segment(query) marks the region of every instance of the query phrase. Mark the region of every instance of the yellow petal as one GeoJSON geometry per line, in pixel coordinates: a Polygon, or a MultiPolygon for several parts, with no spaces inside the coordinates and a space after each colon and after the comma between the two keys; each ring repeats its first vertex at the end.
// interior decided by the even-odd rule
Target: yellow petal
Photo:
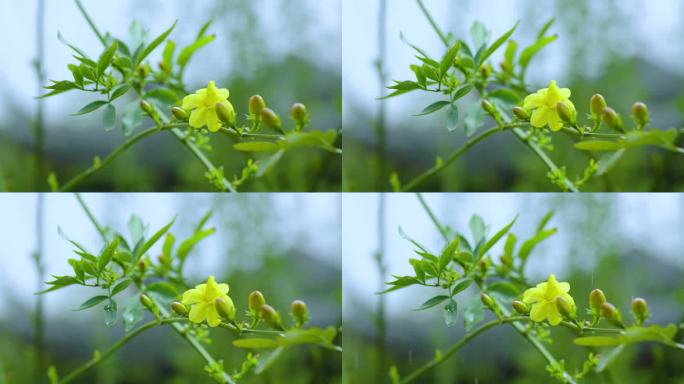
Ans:
{"type": "Polygon", "coordinates": [[[207,108],[201,106],[194,110],[191,114],[189,121],[190,126],[196,128],[202,128],[206,123],[207,108]]]}
{"type": "Polygon", "coordinates": [[[562,98],[567,99],[571,96],[571,90],[567,88],[562,88],[557,91],[562,98]]]}
{"type": "Polygon", "coordinates": [[[193,94],[187,96],[183,98],[182,107],[184,109],[190,110],[199,107],[202,103],[202,96],[198,94],[193,94]]]}
{"type": "Polygon", "coordinates": [[[562,120],[555,111],[551,112],[551,110],[547,115],[547,122],[549,126],[549,128],[553,131],[558,131],[562,128],[564,124],[562,120]]]}
{"type": "Polygon", "coordinates": [[[539,288],[534,287],[536,288],[531,288],[526,290],[523,295],[523,302],[530,304],[539,301],[541,301],[543,297],[543,291],[539,288]]]}
{"type": "Polygon", "coordinates": [[[543,127],[547,124],[548,118],[547,116],[549,111],[547,107],[543,107],[536,109],[533,113],[531,119],[531,125],[538,128],[542,128],[543,127]]]}
{"type": "Polygon", "coordinates": [[[214,327],[218,326],[221,322],[221,320],[217,312],[215,305],[207,305],[205,312],[206,319],[209,326],[214,327]]]}
{"type": "Polygon", "coordinates": [[[227,295],[229,291],[229,285],[224,283],[220,284],[218,284],[218,288],[219,292],[223,294],[223,295],[227,295]]]}
{"type": "Polygon", "coordinates": [[[555,304],[556,303],[551,303],[548,305],[548,309],[546,314],[549,322],[552,326],[558,325],[561,322],[562,318],[558,309],[555,304]]]}
{"type": "Polygon", "coordinates": [[[560,282],[559,285],[560,290],[565,293],[569,292],[570,288],[570,284],[566,282],[560,282]]]}
{"type": "Polygon", "coordinates": [[[182,302],[183,304],[188,305],[194,304],[202,301],[204,296],[204,289],[200,289],[198,285],[198,288],[187,290],[187,291],[183,293],[182,302]]]}
{"type": "Polygon", "coordinates": [[[190,311],[189,316],[189,320],[194,323],[200,323],[205,319],[207,310],[209,306],[208,304],[202,303],[198,303],[193,306],[190,311]]]}
{"type": "Polygon", "coordinates": [[[228,89],[222,88],[217,91],[220,98],[224,100],[221,101],[226,101],[228,98],[230,94],[228,89]]]}
{"type": "Polygon", "coordinates": [[[530,319],[533,321],[538,322],[542,322],[546,316],[545,313],[545,304],[543,303],[538,303],[533,305],[530,314],[530,319]]]}
{"type": "Polygon", "coordinates": [[[221,126],[220,122],[216,113],[214,109],[211,109],[206,115],[206,121],[209,131],[213,132],[217,132],[221,126]]]}
{"type": "Polygon", "coordinates": [[[544,101],[545,97],[541,92],[536,92],[538,93],[531,94],[527,96],[524,100],[523,107],[527,109],[531,109],[539,107],[543,105],[544,105],[544,101]]]}

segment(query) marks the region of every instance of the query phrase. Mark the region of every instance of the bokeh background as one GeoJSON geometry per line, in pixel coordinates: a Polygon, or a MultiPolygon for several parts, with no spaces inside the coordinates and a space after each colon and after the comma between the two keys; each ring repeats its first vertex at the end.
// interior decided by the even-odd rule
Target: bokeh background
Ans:
{"type": "MultiPolygon", "coordinates": [[[[490,227],[490,235],[506,225],[519,213],[519,218],[511,230],[521,241],[532,236],[540,219],[550,210],[556,211],[548,226],[558,228],[558,233],[543,242],[533,251],[527,264],[530,281],[543,281],[553,272],[560,281],[571,282],[571,292],[579,308],[587,308],[590,289],[600,287],[621,310],[626,321],[632,321],[628,307],[632,297],[645,297],[650,305],[653,324],[680,323],[684,321],[684,285],[681,278],[684,268],[684,238],[679,235],[684,227],[684,196],[677,194],[584,194],[577,196],[554,194],[424,194],[424,198],[442,224],[470,237],[468,223],[472,214],[479,214],[490,227]]],[[[449,329],[443,323],[441,307],[417,312],[412,310],[439,293],[429,288],[414,286],[380,296],[375,293],[387,288],[382,282],[392,280],[390,274],[407,275],[414,273],[408,261],[413,255],[414,246],[399,235],[398,228],[434,252],[439,252],[444,245],[441,236],[414,194],[344,194],[343,199],[343,266],[344,376],[349,383],[389,382],[388,372],[391,365],[396,365],[403,376],[435,356],[435,350],[444,351],[464,335],[463,316],[459,308],[457,324],[449,329]],[[372,215],[384,204],[384,212],[377,221],[372,215]],[[379,267],[377,254],[382,254],[383,273],[379,267]],[[386,332],[386,342],[382,341],[381,333],[386,332]]],[[[480,335],[448,360],[417,381],[421,383],[548,383],[553,381],[544,368],[547,362],[510,327],[502,326],[480,335]]],[[[684,383],[684,352],[649,343],[627,348],[611,368],[615,383],[684,383]]],[[[572,344],[573,334],[565,329],[552,329],[555,342],[548,348],[559,358],[565,359],[567,368],[572,372],[581,365],[587,351],[572,344]]],[[[460,308],[470,300],[479,300],[476,288],[470,287],[458,298],[460,308]]],[[[494,260],[502,253],[502,242],[491,250],[494,260]]],[[[604,383],[603,379],[593,374],[586,383],[604,383]]],[[[681,329],[677,337],[680,341],[684,333],[681,329]]]]}
{"type": "MultiPolygon", "coordinates": [[[[177,27],[169,37],[181,47],[192,42],[201,26],[211,18],[213,23],[208,32],[216,34],[216,39],[197,53],[189,63],[186,76],[188,89],[203,88],[212,78],[219,85],[230,89],[230,99],[237,111],[246,111],[249,96],[260,93],[272,107],[286,118],[293,102],[306,103],[311,116],[311,129],[341,129],[341,85],[340,0],[288,0],[213,0],[198,2],[152,0],[143,2],[132,0],[105,2],[84,0],[83,4],[100,30],[129,41],[129,26],[136,19],[148,30],[148,43],[178,19],[177,27]]],[[[45,92],[40,88],[33,63],[37,56],[37,1],[8,2],[0,17],[0,43],[3,47],[3,62],[0,73],[0,190],[27,191],[46,190],[48,186],[44,178],[34,178],[36,166],[34,151],[37,102],[34,97],[45,92]]],[[[168,133],[144,140],[79,187],[83,191],[214,191],[204,177],[205,169],[168,133]]],[[[45,99],[45,118],[46,166],[63,182],[90,165],[94,156],[103,157],[124,140],[119,120],[114,130],[106,132],[101,127],[101,114],[95,113],[83,116],[69,116],[93,99],[92,95],[73,91],[45,99]]],[[[45,1],[44,37],[45,41],[45,71],[48,79],[72,79],[66,64],[73,62],[72,51],[57,39],[58,32],[92,57],[101,54],[102,47],[72,0],[45,1]]],[[[341,157],[312,149],[290,152],[274,171],[263,180],[250,182],[242,190],[323,191],[340,191],[341,157]]],[[[214,150],[207,155],[218,165],[223,165],[228,179],[241,171],[246,155],[232,150],[232,140],[216,134],[212,138],[214,150]]],[[[155,68],[164,47],[160,47],[148,59],[155,68]]],[[[114,103],[119,111],[128,100],[124,97],[114,103]]],[[[152,126],[148,120],[143,127],[152,126]]]]}
{"type": "MultiPolygon", "coordinates": [[[[684,53],[684,43],[680,37],[684,34],[684,2],[673,0],[652,1],[640,0],[549,0],[542,4],[533,0],[430,0],[426,5],[441,28],[469,41],[471,24],[478,19],[491,31],[490,43],[520,20],[520,24],[513,37],[519,44],[519,50],[533,42],[538,31],[549,19],[556,18],[550,32],[560,35],[557,40],[543,49],[530,64],[527,77],[531,89],[545,88],[551,79],[556,79],[561,86],[571,88],[579,116],[586,115],[589,97],[595,93],[602,93],[616,110],[628,117],[629,108],[637,99],[646,102],[650,108],[654,127],[666,129],[684,124],[684,68],[680,63],[684,53]]],[[[385,35],[383,40],[379,37],[380,0],[350,0],[343,3],[343,114],[345,130],[344,189],[355,191],[389,190],[389,172],[397,171],[402,181],[406,182],[432,166],[437,156],[444,156],[465,141],[463,129],[447,132],[444,113],[413,117],[440,96],[417,91],[384,101],[387,154],[384,166],[378,154],[377,128],[381,124],[378,97],[387,93],[381,86],[376,67],[382,40],[386,43],[385,69],[387,86],[393,80],[414,79],[409,65],[416,62],[413,49],[400,41],[400,31],[410,41],[434,57],[441,57],[446,50],[414,1],[387,1],[385,35]]],[[[440,174],[417,188],[424,191],[557,191],[546,177],[547,169],[534,155],[509,134],[500,134],[480,143],[440,174]]],[[[593,181],[584,190],[647,191],[680,191],[684,186],[683,157],[660,150],[640,149],[627,154],[609,175],[606,182],[593,181]]],[[[569,176],[579,175],[587,163],[586,156],[573,149],[571,139],[561,135],[554,135],[555,151],[550,155],[559,164],[567,165],[569,176]]],[[[503,56],[503,49],[490,59],[497,67],[503,56]]],[[[460,101],[465,106],[477,101],[473,95],[460,101]]]]}
{"type": "MultiPolygon", "coordinates": [[[[177,215],[171,231],[179,241],[190,235],[200,218],[211,209],[214,213],[207,226],[216,227],[216,233],[199,243],[189,256],[187,266],[188,282],[200,284],[210,274],[230,285],[231,295],[240,313],[246,309],[248,293],[257,288],[283,313],[283,320],[287,322],[289,303],[297,297],[308,303],[312,327],[340,326],[341,318],[340,195],[332,194],[261,194],[239,195],[199,194],[84,194],[84,199],[100,222],[126,234],[130,214],[138,214],[148,226],[148,236],[177,215]]],[[[36,223],[36,205],[38,196],[34,194],[0,194],[0,238],[3,245],[0,260],[4,269],[0,287],[0,383],[47,383],[46,366],[34,377],[35,359],[39,356],[34,341],[35,292],[46,287],[38,280],[33,257],[39,246],[36,223]]],[[[131,288],[121,294],[118,324],[111,328],[105,327],[101,305],[81,312],[73,312],[81,303],[97,293],[91,288],[72,286],[44,295],[44,357],[47,364],[55,365],[62,376],[91,358],[94,349],[105,350],[123,334],[121,313],[125,297],[135,295],[131,288]]],[[[130,342],[109,359],[79,379],[79,383],[206,383],[211,381],[203,370],[204,361],[177,335],[165,326],[149,331],[130,342]]],[[[74,256],[71,244],[58,235],[58,228],[89,249],[100,249],[101,239],[72,194],[51,195],[44,195],[42,260],[47,274],[63,275],[72,273],[66,259],[74,256]]],[[[270,369],[262,375],[250,375],[243,383],[335,383],[340,381],[341,354],[317,348],[298,347],[289,351],[270,369]]],[[[223,359],[227,370],[238,367],[247,352],[229,346],[234,338],[226,332],[212,331],[213,343],[206,347],[219,359],[223,359]]],[[[150,255],[160,254],[161,243],[150,249],[150,255]]]]}

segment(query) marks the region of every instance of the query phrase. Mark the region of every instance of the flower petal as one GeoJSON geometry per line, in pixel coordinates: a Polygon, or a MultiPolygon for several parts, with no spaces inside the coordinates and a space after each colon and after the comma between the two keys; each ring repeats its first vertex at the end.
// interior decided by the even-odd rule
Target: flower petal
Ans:
{"type": "Polygon", "coordinates": [[[206,319],[209,326],[214,327],[218,326],[221,322],[221,320],[217,312],[216,307],[215,305],[207,305],[205,312],[206,319]]]}
{"type": "Polygon", "coordinates": [[[219,292],[225,295],[229,292],[229,285],[224,283],[220,284],[218,284],[218,288],[219,292]]]}
{"type": "Polygon", "coordinates": [[[182,303],[186,305],[189,305],[197,303],[202,301],[204,296],[204,289],[200,289],[199,286],[196,288],[187,290],[187,291],[183,293],[182,299],[182,303]]]}
{"type": "Polygon", "coordinates": [[[562,128],[564,124],[562,120],[557,113],[558,112],[553,111],[553,112],[549,111],[547,115],[547,121],[549,128],[553,131],[558,131],[562,128]]]}
{"type": "Polygon", "coordinates": [[[543,105],[544,105],[544,103],[545,95],[540,92],[536,92],[538,93],[531,94],[527,96],[524,100],[523,107],[527,109],[537,108],[543,105]]]}
{"type": "Polygon", "coordinates": [[[217,132],[221,126],[220,122],[216,113],[215,109],[211,109],[210,111],[208,108],[208,111],[206,115],[206,123],[210,132],[217,132]]]}
{"type": "Polygon", "coordinates": [[[531,288],[526,290],[523,295],[523,302],[528,303],[528,304],[537,302],[542,300],[543,298],[543,292],[540,288],[534,287],[536,288],[531,288]]]}
{"type": "Polygon", "coordinates": [[[547,313],[546,311],[546,316],[549,322],[552,326],[555,326],[559,324],[562,320],[562,316],[561,316],[559,311],[555,304],[556,303],[549,303],[548,306],[547,313]]]}
{"type": "Polygon", "coordinates": [[[187,96],[183,98],[182,107],[184,109],[190,110],[198,107],[202,104],[202,100],[203,98],[201,95],[197,94],[193,94],[187,96]]]}
{"type": "Polygon", "coordinates": [[[194,323],[200,323],[206,318],[209,305],[204,303],[198,303],[193,306],[190,311],[189,316],[189,320],[194,323]]]}
{"type": "Polygon", "coordinates": [[[191,114],[189,121],[190,126],[196,128],[202,128],[206,124],[207,118],[207,108],[201,106],[193,111],[191,114]]]}
{"type": "Polygon", "coordinates": [[[533,321],[537,322],[541,322],[545,319],[546,315],[546,303],[538,303],[533,305],[530,314],[530,319],[533,321]]]}
{"type": "Polygon", "coordinates": [[[545,107],[541,107],[541,108],[536,109],[533,113],[530,121],[532,126],[539,128],[546,126],[548,119],[549,110],[545,107]]]}

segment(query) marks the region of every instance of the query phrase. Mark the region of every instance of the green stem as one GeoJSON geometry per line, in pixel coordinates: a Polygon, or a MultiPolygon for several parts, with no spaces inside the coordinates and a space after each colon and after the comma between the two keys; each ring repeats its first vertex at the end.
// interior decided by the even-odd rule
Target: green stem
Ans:
{"type": "Polygon", "coordinates": [[[589,132],[580,133],[573,128],[563,127],[562,132],[566,133],[573,136],[580,137],[591,137],[609,139],[616,139],[624,136],[620,134],[609,133],[589,132]]]}
{"type": "Polygon", "coordinates": [[[103,227],[99,223],[79,193],[76,193],[75,196],[79,204],[86,214],[91,222],[98,232],[103,240],[106,241],[106,233],[103,227]]]}
{"type": "Polygon", "coordinates": [[[151,321],[126,334],[98,357],[95,357],[77,368],[58,381],[59,384],[64,384],[72,382],[75,379],[82,374],[86,372],[105,360],[114,353],[133,339],[143,333],[157,326],[183,321],[187,321],[187,319],[177,318],[171,319],[163,319],[159,321],[151,321]]]}
{"type": "Polygon", "coordinates": [[[449,47],[449,42],[446,36],[437,25],[435,21],[430,13],[424,5],[422,0],[416,0],[417,3],[424,15],[427,19],[436,33],[437,33],[445,46],[449,47]]]}
{"type": "Polygon", "coordinates": [[[74,0],[81,13],[86,20],[92,30],[96,35],[101,43],[106,46],[106,42],[103,36],[98,29],[91,18],[88,13],[82,5],[80,0],[74,0]]]}
{"type": "Polygon", "coordinates": [[[424,199],[421,193],[417,193],[416,195],[422,206],[429,216],[433,223],[437,228],[440,233],[446,242],[449,242],[448,232],[446,230],[441,224],[432,210],[424,199]]]}

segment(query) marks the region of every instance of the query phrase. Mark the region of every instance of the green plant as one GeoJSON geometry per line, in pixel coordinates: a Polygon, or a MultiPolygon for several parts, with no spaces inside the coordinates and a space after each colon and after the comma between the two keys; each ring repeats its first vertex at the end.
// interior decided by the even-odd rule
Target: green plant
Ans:
{"type": "Polygon", "coordinates": [[[549,180],[561,190],[576,192],[594,177],[607,174],[628,150],[644,146],[653,146],[684,154],[684,149],[674,145],[683,128],[664,130],[651,127],[648,109],[644,103],[636,102],[632,107],[633,127],[628,127],[617,113],[607,105],[603,96],[596,93],[589,102],[591,111],[586,123],[579,119],[570,97],[570,89],[558,89],[555,81],[551,81],[549,87],[532,94],[526,80],[527,67],[540,50],[557,39],[556,35],[548,34],[554,19],[546,23],[539,32],[536,40],[523,49],[518,50],[518,43],[512,38],[518,23],[490,44],[488,40],[489,32],[483,24],[476,22],[471,27],[472,44],[445,33],[438,27],[422,0],[415,0],[448,51],[440,58],[432,58],[423,50],[401,38],[417,52],[418,63],[410,66],[416,78],[397,82],[387,87],[393,92],[384,98],[399,96],[414,91],[434,93],[446,96],[446,100],[439,100],[425,107],[418,115],[427,115],[442,111],[446,118],[446,126],[449,131],[456,131],[461,121],[469,140],[445,157],[437,157],[434,166],[404,184],[396,172],[390,176],[390,183],[395,191],[408,191],[414,189],[455,161],[476,144],[499,132],[509,131],[547,166],[549,180]],[[589,159],[584,171],[573,180],[567,175],[566,166],[559,166],[546,154],[554,148],[552,142],[558,132],[571,136],[575,141],[574,148],[586,153],[589,159]],[[469,94],[476,94],[479,101],[469,105],[462,114],[457,102],[469,94]],[[504,59],[497,68],[487,59],[504,48],[504,59]],[[496,122],[495,126],[479,133],[488,116],[496,122]],[[611,152],[599,158],[596,153],[611,152]]]}
{"type": "Polygon", "coordinates": [[[88,287],[97,293],[75,310],[79,311],[101,307],[105,326],[113,328],[122,318],[125,334],[104,352],[95,351],[93,358],[64,376],[59,375],[56,367],[51,366],[47,374],[53,384],[71,382],[106,359],[136,337],[153,328],[167,326],[184,339],[206,361],[205,372],[218,383],[236,383],[247,374],[263,372],[292,347],[304,345],[316,346],[340,352],[341,348],[333,343],[339,332],[335,327],[324,328],[305,327],[310,312],[302,300],[293,300],[290,310],[292,321],[281,319],[279,312],[270,305],[259,291],[253,291],[246,300],[249,308],[241,312],[229,296],[229,285],[217,283],[213,276],[208,277],[206,283],[191,288],[184,272],[185,266],[194,247],[201,241],[215,232],[215,228],[206,228],[211,212],[203,217],[188,238],[177,243],[176,238],[170,231],[175,218],[147,238],[147,227],[138,216],[132,215],[128,223],[129,235],[102,226],[95,218],[81,197],[77,195],[79,202],[102,237],[103,246],[100,252],[92,252],[60,232],[75,248],[76,257],[67,260],[74,271],[72,275],[54,276],[48,288],[37,293],[42,294],[72,286],[88,287]],[[222,360],[216,360],[203,346],[211,342],[213,329],[228,331],[234,335],[233,347],[262,352],[256,354],[251,352],[247,353],[241,366],[230,372],[225,369],[222,360]],[[161,252],[155,260],[150,256],[150,249],[163,239],[161,252]],[[119,311],[122,293],[135,291],[119,311]],[[139,326],[146,313],[151,314],[154,319],[139,326]]]}
{"type": "Polygon", "coordinates": [[[549,276],[548,281],[531,286],[526,267],[531,255],[537,245],[556,233],[558,229],[547,227],[553,212],[545,215],[540,222],[534,236],[519,243],[517,236],[510,232],[517,217],[490,237],[484,219],[474,214],[469,223],[471,236],[453,230],[441,224],[422,197],[418,195],[421,203],[444,239],[445,245],[440,253],[434,253],[402,232],[399,233],[415,246],[418,257],[409,259],[415,274],[395,277],[383,294],[414,286],[432,287],[445,291],[427,300],[414,310],[421,311],[443,305],[442,310],[445,326],[450,327],[457,325],[457,314],[460,306],[466,334],[459,341],[443,352],[437,351],[435,358],[402,377],[396,367],[391,368],[390,375],[394,383],[410,383],[449,358],[479,335],[500,325],[508,324],[536,349],[547,362],[546,370],[561,383],[577,383],[588,375],[605,373],[625,348],[632,344],[647,342],[657,342],[676,349],[684,350],[684,343],[674,341],[678,329],[684,325],[669,324],[665,326],[645,323],[649,316],[648,305],[644,299],[634,298],[631,304],[633,322],[628,322],[613,303],[608,302],[604,293],[599,288],[587,293],[589,305],[585,312],[578,310],[572,297],[571,284],[557,281],[554,275],[549,276]],[[563,360],[556,357],[545,346],[553,342],[555,334],[550,331],[557,326],[567,328],[576,335],[573,344],[590,349],[583,366],[574,373],[570,373],[563,360]],[[473,286],[479,293],[478,297],[463,304],[462,292],[473,286]],[[504,240],[503,253],[497,261],[491,255],[492,247],[504,240]],[[493,314],[496,319],[483,323],[486,311],[493,314]],[[605,353],[593,353],[596,348],[607,348],[605,353]]]}
{"type": "Polygon", "coordinates": [[[242,114],[236,112],[228,100],[229,92],[225,89],[217,89],[213,81],[208,81],[209,85],[193,94],[188,92],[184,77],[187,66],[195,53],[213,41],[216,36],[207,33],[212,21],[203,25],[192,42],[177,50],[176,42],[168,38],[176,26],[176,22],[150,42],[146,42],[146,31],[135,21],[131,27],[131,36],[127,43],[122,39],[101,33],[79,0],[74,1],[104,47],[98,58],[90,58],[87,54],[58,35],[59,40],[71,48],[77,61],[68,65],[73,79],[56,81],[44,87],[50,91],[40,97],[49,97],[73,90],[98,95],[97,99],[87,104],[73,115],[83,115],[101,111],[102,125],[105,130],[113,130],[120,116],[122,130],[128,139],[102,159],[96,156],[91,166],[64,183],[60,183],[55,173],[49,174],[48,181],[53,191],[68,191],[74,189],[84,180],[100,170],[132,146],[150,136],[168,130],[206,169],[205,176],[218,190],[234,192],[252,178],[263,176],[275,167],[281,158],[289,151],[304,147],[318,148],[339,156],[342,150],[337,147],[338,132],[334,130],[322,131],[305,129],[309,122],[309,115],[304,104],[295,103],[290,112],[291,128],[282,123],[279,116],[267,107],[263,99],[257,94],[250,99],[246,122],[240,122],[242,114]],[[241,173],[230,180],[224,176],[223,167],[214,165],[205,152],[212,150],[211,137],[213,133],[226,135],[235,140],[233,149],[249,156],[241,173]],[[149,56],[164,43],[164,48],[157,67],[150,65],[149,56]],[[123,111],[118,113],[116,104],[128,94],[134,94],[133,100],[118,108],[123,111]],[[134,133],[143,123],[146,116],[153,122],[153,127],[134,133]],[[218,91],[221,97],[201,97],[208,89],[218,91]],[[262,127],[270,128],[274,133],[260,133],[262,127]],[[256,153],[268,154],[260,160],[253,157],[256,153]]]}

